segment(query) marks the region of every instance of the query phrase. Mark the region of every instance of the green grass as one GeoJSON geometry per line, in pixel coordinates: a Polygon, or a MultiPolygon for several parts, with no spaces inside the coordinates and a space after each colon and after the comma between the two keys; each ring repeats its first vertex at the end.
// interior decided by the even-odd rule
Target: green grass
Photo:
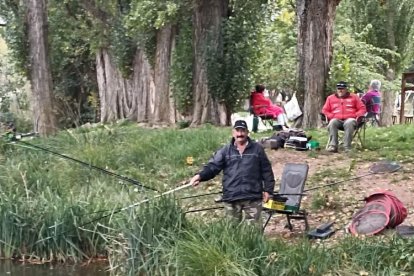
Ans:
{"type": "MultiPolygon", "coordinates": [[[[243,225],[238,226],[220,219],[211,220],[211,216],[183,216],[183,206],[207,207],[206,199],[199,198],[188,201],[165,197],[116,214],[117,209],[158,194],[141,189],[131,184],[62,158],[17,143],[13,144],[1,142],[0,149],[0,257],[33,259],[47,261],[79,261],[98,256],[107,256],[114,273],[120,275],[357,275],[363,270],[373,275],[394,275],[404,272],[409,274],[414,271],[413,241],[396,238],[351,238],[342,240],[333,247],[327,244],[317,244],[305,239],[293,242],[269,239],[254,228],[243,225]],[[104,215],[108,216],[92,223],[85,224],[104,215]]],[[[61,132],[56,136],[45,139],[33,139],[28,142],[75,158],[137,180],[144,185],[164,191],[177,187],[199,170],[216,149],[230,140],[230,128],[207,126],[196,128],[172,129],[154,129],[140,128],[132,124],[124,123],[61,132]],[[192,156],[195,162],[191,167],[186,164],[187,156],[192,156]]],[[[352,176],[353,167],[357,162],[390,159],[403,163],[411,163],[414,159],[414,128],[410,126],[394,126],[389,128],[368,128],[366,135],[366,150],[353,153],[352,160],[340,168],[327,168],[318,172],[309,181],[312,188],[352,176]]],[[[222,189],[217,179],[195,190],[183,190],[177,197],[222,189]]],[[[323,146],[326,142],[326,129],[307,131],[323,146]]],[[[326,208],[326,199],[323,193],[320,198],[315,197],[314,208],[326,208]]],[[[251,135],[255,139],[271,135],[271,132],[251,135]]],[[[317,159],[321,152],[314,151],[311,156],[317,159]]],[[[324,189],[325,194],[336,191],[331,189],[324,189]]]]}

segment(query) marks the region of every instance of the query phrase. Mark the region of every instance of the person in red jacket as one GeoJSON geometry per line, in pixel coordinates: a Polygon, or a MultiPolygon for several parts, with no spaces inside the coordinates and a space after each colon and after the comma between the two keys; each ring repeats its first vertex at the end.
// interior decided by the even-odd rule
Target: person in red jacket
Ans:
{"type": "Polygon", "coordinates": [[[264,85],[259,84],[255,86],[255,91],[251,92],[251,103],[253,110],[254,114],[259,115],[265,115],[271,117],[275,120],[277,125],[279,125],[283,128],[288,128],[287,123],[287,118],[284,111],[283,107],[273,104],[271,100],[263,95],[265,89],[264,85]]]}
{"type": "Polygon", "coordinates": [[[344,137],[344,148],[345,152],[351,151],[351,144],[354,132],[357,126],[357,119],[365,115],[366,113],[366,107],[357,95],[347,91],[347,82],[340,81],[336,86],[337,88],[336,93],[328,96],[321,112],[326,116],[329,121],[328,127],[329,133],[329,140],[328,151],[333,152],[338,152],[338,130],[343,129],[345,134],[344,137]]]}

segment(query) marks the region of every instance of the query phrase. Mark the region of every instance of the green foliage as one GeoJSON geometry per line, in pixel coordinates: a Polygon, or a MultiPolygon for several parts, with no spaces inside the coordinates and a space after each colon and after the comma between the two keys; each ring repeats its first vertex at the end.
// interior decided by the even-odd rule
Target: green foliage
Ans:
{"type": "Polygon", "coordinates": [[[412,15],[414,11],[414,7],[411,0],[398,1],[392,0],[384,2],[375,0],[364,1],[358,0],[347,0],[342,2],[338,9],[338,14],[347,18],[346,23],[342,26],[348,28],[347,33],[365,34],[359,37],[359,41],[383,50],[379,55],[389,63],[387,64],[376,64],[378,73],[385,74],[387,69],[391,68],[398,74],[402,71],[413,58],[414,39],[412,37],[414,30],[414,18],[412,15]],[[391,51],[383,51],[388,48],[391,51]]]}
{"type": "Polygon", "coordinates": [[[265,16],[262,51],[260,58],[259,67],[255,75],[256,83],[265,83],[269,89],[275,89],[278,91],[285,91],[291,93],[295,90],[296,82],[296,61],[297,63],[296,51],[297,33],[294,7],[287,1],[275,1],[268,6],[269,11],[265,16]]]}
{"type": "Polygon", "coordinates": [[[25,11],[24,6],[18,3],[13,3],[12,1],[2,0],[0,2],[0,15],[7,23],[4,32],[0,33],[5,40],[9,48],[11,57],[10,61],[15,67],[17,72],[21,75],[25,77],[29,76],[28,66],[29,62],[28,61],[29,56],[28,50],[29,50],[27,38],[27,31],[25,28],[25,11]]]}
{"type": "Polygon", "coordinates": [[[383,82],[383,89],[394,91],[398,86],[398,82],[390,82],[383,79],[386,72],[385,68],[389,68],[389,61],[384,57],[391,56],[399,56],[398,53],[385,48],[378,47],[365,40],[367,36],[373,27],[370,23],[358,33],[350,29],[353,19],[347,18],[341,13],[341,9],[338,10],[337,28],[335,33],[334,50],[334,56],[330,74],[330,79],[328,83],[328,91],[334,91],[337,80],[344,80],[350,83],[351,90],[365,90],[371,79],[381,79],[383,82]]]}
{"type": "Polygon", "coordinates": [[[95,66],[96,59],[95,54],[92,50],[93,46],[93,39],[98,40],[91,27],[93,21],[88,16],[87,12],[75,1],[68,1],[63,10],[60,1],[49,1],[49,40],[51,46],[49,50],[53,80],[55,97],[57,100],[57,108],[59,111],[59,123],[61,127],[71,127],[86,123],[95,121],[95,117],[88,114],[96,114],[96,106],[92,106],[88,100],[89,96],[94,94],[97,89],[95,66]]]}
{"type": "Polygon", "coordinates": [[[127,78],[132,74],[134,57],[136,53],[137,48],[137,44],[136,39],[129,36],[124,24],[118,16],[115,20],[110,37],[110,49],[113,54],[117,66],[125,78],[127,78]]]}
{"type": "Polygon", "coordinates": [[[230,113],[244,100],[253,80],[253,75],[259,66],[258,62],[261,50],[261,33],[263,21],[263,13],[267,11],[264,1],[259,0],[257,1],[233,1],[231,7],[231,15],[224,21],[222,29],[222,40],[216,48],[213,44],[218,42],[210,40],[207,44],[205,51],[208,73],[208,79],[209,89],[212,96],[220,101],[224,101],[230,113]]]}
{"type": "Polygon", "coordinates": [[[28,106],[27,93],[25,85],[27,84],[27,80],[15,71],[15,67],[10,64],[12,64],[10,60],[12,58],[6,53],[2,54],[4,55],[0,54],[0,112],[4,113],[12,111],[10,109],[11,105],[13,105],[20,110],[15,110],[13,111],[27,110],[28,106]]]}
{"type": "Polygon", "coordinates": [[[181,20],[178,26],[178,33],[176,36],[176,44],[172,56],[173,54],[171,69],[171,85],[174,98],[177,109],[183,114],[188,114],[192,105],[192,83],[194,51],[192,45],[193,35],[191,14],[187,14],[186,17],[181,20]]]}
{"type": "Polygon", "coordinates": [[[177,0],[167,1],[159,0],[155,1],[135,0],[131,0],[131,9],[125,20],[125,27],[129,36],[136,38],[139,46],[143,48],[151,64],[154,65],[155,60],[156,38],[156,31],[168,24],[172,24],[176,23],[181,13],[181,8],[188,1],[182,0],[177,0]]]}

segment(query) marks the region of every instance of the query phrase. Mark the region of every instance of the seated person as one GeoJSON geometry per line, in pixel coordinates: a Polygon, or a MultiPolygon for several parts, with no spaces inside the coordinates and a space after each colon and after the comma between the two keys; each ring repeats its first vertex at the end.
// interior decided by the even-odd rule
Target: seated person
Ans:
{"type": "Polygon", "coordinates": [[[344,147],[346,152],[350,151],[353,134],[357,126],[357,118],[364,116],[366,112],[366,108],[358,96],[352,93],[352,94],[347,91],[347,83],[342,81],[336,85],[337,87],[336,93],[328,96],[321,112],[326,116],[329,121],[328,128],[330,140],[327,150],[331,152],[337,152],[338,148],[338,130],[343,129],[345,134],[344,137],[344,147]]]}
{"type": "Polygon", "coordinates": [[[274,105],[270,99],[265,97],[263,94],[265,87],[264,85],[256,85],[255,91],[251,92],[251,103],[253,110],[254,114],[258,115],[270,117],[277,121],[277,125],[279,125],[283,127],[288,128],[287,123],[287,118],[284,112],[283,106],[274,105]]]}
{"type": "Polygon", "coordinates": [[[379,80],[372,80],[369,86],[368,92],[364,94],[361,98],[362,102],[365,104],[367,111],[367,118],[371,118],[372,117],[378,119],[381,111],[381,97],[380,93],[381,83],[379,80]]]}

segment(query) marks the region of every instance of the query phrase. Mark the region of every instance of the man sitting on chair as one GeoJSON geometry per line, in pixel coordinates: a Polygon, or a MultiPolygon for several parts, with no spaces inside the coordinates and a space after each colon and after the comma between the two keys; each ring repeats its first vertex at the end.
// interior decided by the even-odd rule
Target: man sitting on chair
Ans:
{"type": "Polygon", "coordinates": [[[258,116],[262,116],[264,115],[268,117],[273,118],[273,120],[277,120],[277,125],[279,125],[283,128],[284,127],[288,128],[287,123],[287,118],[284,112],[283,107],[273,104],[271,100],[263,95],[264,89],[265,91],[265,86],[260,84],[255,86],[255,91],[251,92],[251,103],[253,110],[254,114],[258,116]]]}
{"type": "Polygon", "coordinates": [[[329,144],[327,150],[330,152],[338,152],[338,129],[344,130],[344,146],[345,152],[351,151],[351,144],[354,132],[357,127],[357,119],[365,115],[366,111],[366,107],[365,106],[357,95],[349,93],[347,90],[347,83],[342,81],[336,85],[337,89],[335,94],[328,96],[321,112],[326,116],[329,121],[328,127],[329,135],[329,144]]]}

